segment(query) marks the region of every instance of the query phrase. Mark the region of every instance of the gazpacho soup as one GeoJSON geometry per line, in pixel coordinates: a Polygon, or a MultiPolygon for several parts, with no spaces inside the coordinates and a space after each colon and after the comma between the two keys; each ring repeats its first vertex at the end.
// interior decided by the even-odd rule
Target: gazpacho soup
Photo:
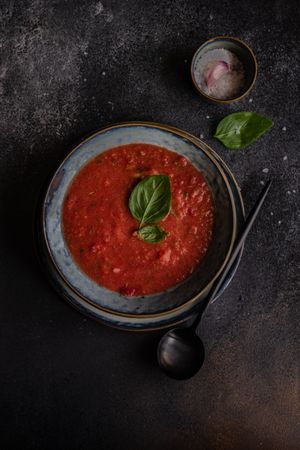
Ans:
{"type": "Polygon", "coordinates": [[[87,163],[75,177],[65,197],[62,217],[65,240],[75,262],[84,273],[98,284],[126,296],[138,296],[147,295],[163,291],[185,280],[195,269],[204,257],[212,238],[214,222],[214,207],[211,192],[203,176],[187,159],[176,153],[155,145],[136,143],[113,148],[104,152],[87,163]]]}

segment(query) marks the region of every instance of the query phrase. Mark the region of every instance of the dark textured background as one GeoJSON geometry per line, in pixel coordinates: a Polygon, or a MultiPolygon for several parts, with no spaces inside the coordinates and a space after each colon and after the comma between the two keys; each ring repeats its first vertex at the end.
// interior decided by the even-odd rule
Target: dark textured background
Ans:
{"type": "Polygon", "coordinates": [[[32,0],[12,1],[0,0],[0,137],[1,250],[0,254],[1,412],[0,448],[4,450],[14,449],[195,450],[299,450],[299,306],[299,164],[299,87],[299,6],[297,1],[278,0],[274,1],[160,1],[116,0],[112,1],[32,0]],[[158,121],[180,127],[199,136],[214,147],[231,167],[241,186],[247,209],[251,206],[265,180],[272,176],[274,184],[264,210],[249,239],[236,277],[224,296],[209,309],[201,325],[201,332],[207,351],[207,359],[199,375],[186,382],[176,382],[165,377],[153,363],[153,351],[160,333],[130,334],[105,328],[81,315],[57,297],[41,273],[32,251],[31,222],[34,201],[44,180],[79,139],[94,130],[109,123],[133,119],[158,121]],[[192,88],[188,72],[192,54],[205,39],[219,34],[227,34],[243,38],[257,53],[259,72],[256,88],[246,99],[234,106],[217,106],[204,103],[192,88]],[[250,148],[239,152],[228,151],[211,137],[216,124],[224,115],[237,110],[253,110],[274,119],[274,128],[250,148]]]}

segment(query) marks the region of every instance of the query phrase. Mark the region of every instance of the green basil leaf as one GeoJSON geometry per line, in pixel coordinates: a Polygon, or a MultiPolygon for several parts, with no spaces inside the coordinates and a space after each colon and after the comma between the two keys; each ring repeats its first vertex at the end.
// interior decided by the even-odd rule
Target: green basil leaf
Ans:
{"type": "Polygon", "coordinates": [[[225,147],[232,149],[238,149],[246,147],[251,144],[263,134],[271,127],[273,126],[273,122],[269,119],[263,116],[253,112],[238,112],[226,116],[218,125],[214,137],[221,141],[225,147]]]}
{"type": "Polygon", "coordinates": [[[167,216],[171,208],[171,189],[169,177],[165,175],[155,175],[146,177],[136,185],[131,194],[129,201],[129,207],[132,214],[136,219],[140,221],[140,227],[144,224],[151,224],[159,222],[167,216]]]}
{"type": "Polygon", "coordinates": [[[166,238],[168,234],[164,229],[157,225],[148,225],[141,228],[136,232],[136,233],[139,239],[140,239],[149,243],[157,243],[162,241],[166,238]]]}

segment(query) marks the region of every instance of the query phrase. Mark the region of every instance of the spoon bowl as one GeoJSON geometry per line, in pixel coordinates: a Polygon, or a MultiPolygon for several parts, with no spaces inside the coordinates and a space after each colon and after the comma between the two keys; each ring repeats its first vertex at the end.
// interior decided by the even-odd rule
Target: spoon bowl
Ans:
{"type": "Polygon", "coordinates": [[[197,373],[203,364],[205,357],[205,353],[204,346],[201,340],[192,328],[179,328],[177,329],[173,329],[166,333],[161,340],[158,347],[158,362],[160,366],[167,375],[175,379],[188,379],[197,373]]]}

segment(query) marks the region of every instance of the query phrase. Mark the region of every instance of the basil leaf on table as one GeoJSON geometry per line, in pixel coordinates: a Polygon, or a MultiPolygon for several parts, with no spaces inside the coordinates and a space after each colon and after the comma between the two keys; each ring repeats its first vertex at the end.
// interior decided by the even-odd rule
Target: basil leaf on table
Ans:
{"type": "Polygon", "coordinates": [[[157,225],[148,225],[139,229],[136,233],[139,239],[140,239],[149,243],[157,243],[162,241],[166,238],[168,234],[164,229],[157,225]]]}
{"type": "Polygon", "coordinates": [[[263,116],[253,112],[238,112],[226,116],[218,125],[214,137],[221,141],[224,146],[231,149],[239,149],[244,148],[251,144],[263,134],[271,127],[273,126],[273,122],[269,119],[263,116]]]}
{"type": "Polygon", "coordinates": [[[167,216],[171,208],[171,189],[169,177],[165,175],[154,175],[145,178],[135,186],[130,196],[129,203],[129,207],[132,214],[136,219],[140,221],[140,229],[143,224],[153,224],[159,222],[167,216]]]}

